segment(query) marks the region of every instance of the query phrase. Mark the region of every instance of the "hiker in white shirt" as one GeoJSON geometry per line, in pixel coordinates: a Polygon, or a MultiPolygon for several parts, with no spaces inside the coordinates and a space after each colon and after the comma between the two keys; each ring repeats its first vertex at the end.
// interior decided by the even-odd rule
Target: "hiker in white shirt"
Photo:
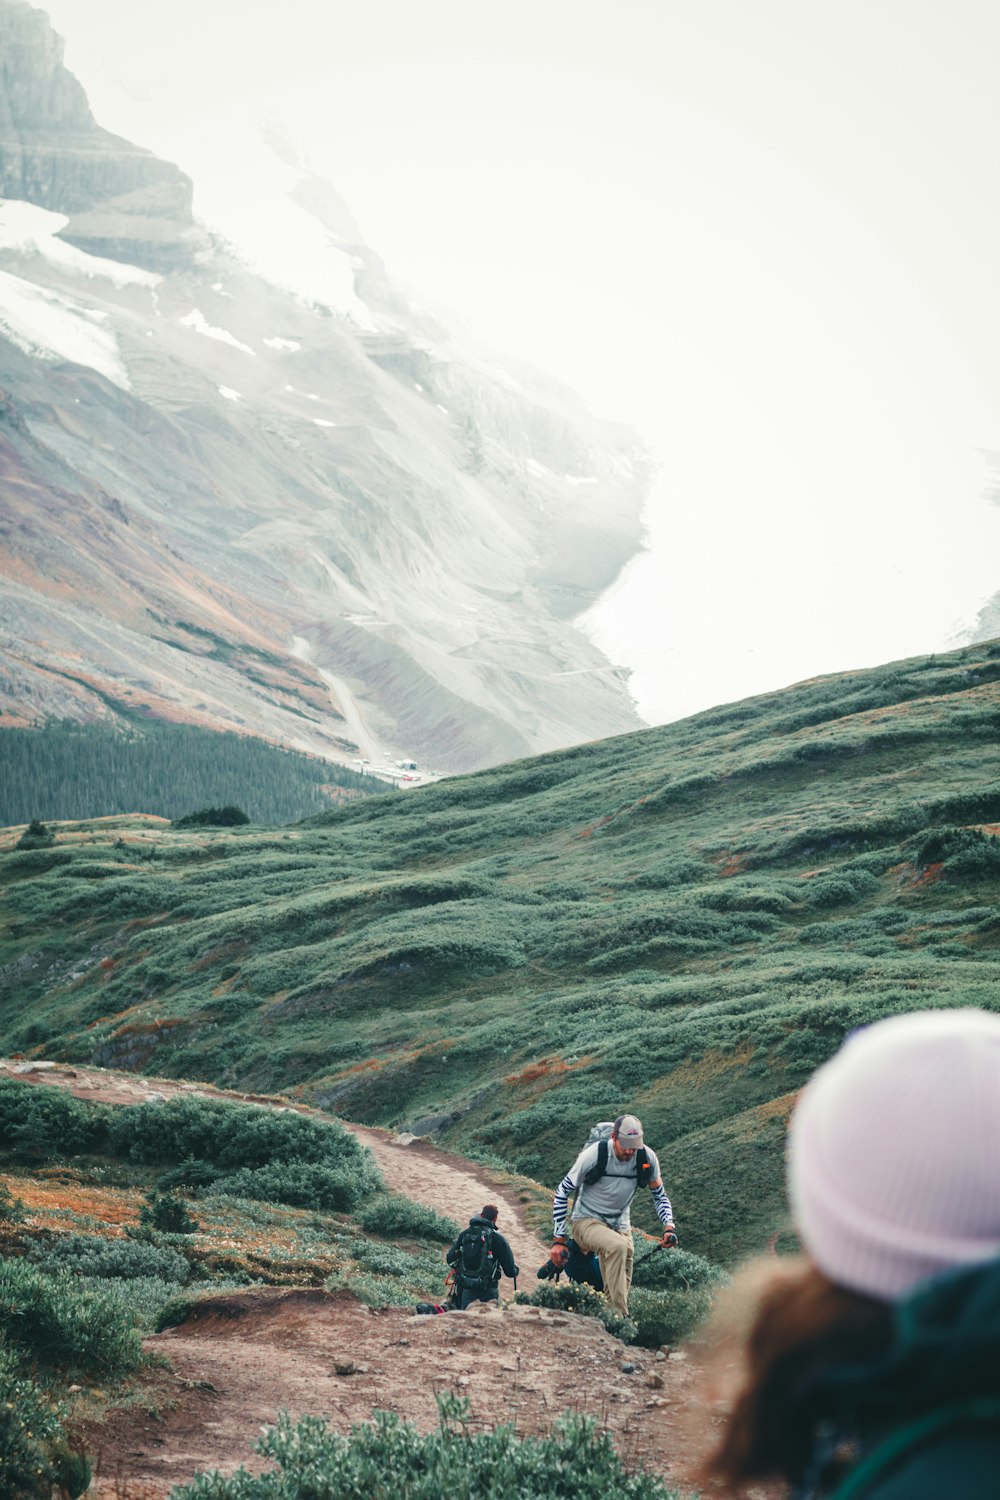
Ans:
{"type": "Polygon", "coordinates": [[[554,1236],[555,1245],[566,1244],[566,1219],[571,1198],[576,1195],[570,1216],[573,1239],[580,1249],[598,1254],[608,1301],[617,1312],[627,1315],[634,1254],[631,1234],[630,1205],[640,1185],[651,1189],[654,1207],[664,1231],[660,1243],[667,1249],[677,1244],[671,1203],[664,1189],[657,1155],[644,1145],[642,1125],[636,1117],[625,1114],[615,1121],[609,1139],[594,1141],[586,1145],[556,1191],[553,1202],[554,1236]]]}

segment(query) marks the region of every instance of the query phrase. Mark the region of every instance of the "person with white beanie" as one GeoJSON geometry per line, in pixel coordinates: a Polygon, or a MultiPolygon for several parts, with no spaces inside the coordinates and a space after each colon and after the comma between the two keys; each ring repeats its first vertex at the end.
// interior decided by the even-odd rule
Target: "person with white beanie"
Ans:
{"type": "Polygon", "coordinates": [[[772,1265],[752,1304],[750,1325],[733,1340],[713,1331],[717,1364],[737,1373],[713,1451],[697,1467],[700,1482],[720,1481],[736,1495],[751,1481],[777,1477],[791,1484],[795,1500],[997,1500],[1000,1495],[1000,1015],[974,1009],[942,1009],[897,1015],[855,1032],[803,1088],[792,1114],[787,1151],[787,1189],[805,1257],[772,1265]]]}

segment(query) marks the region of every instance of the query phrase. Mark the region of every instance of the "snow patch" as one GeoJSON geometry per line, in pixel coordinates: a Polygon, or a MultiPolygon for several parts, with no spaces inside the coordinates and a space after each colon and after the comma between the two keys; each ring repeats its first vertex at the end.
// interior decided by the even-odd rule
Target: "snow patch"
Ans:
{"type": "Polygon", "coordinates": [[[255,357],[257,352],[247,345],[241,342],[226,330],[209,325],[203,314],[198,309],[194,309],[188,314],[179,320],[182,326],[193,328],[199,334],[227,344],[255,357]]]}
{"type": "Polygon", "coordinates": [[[314,425],[326,428],[332,428],[336,426],[335,422],[318,418],[313,419],[314,425]]]}
{"type": "Polygon", "coordinates": [[[227,386],[218,386],[218,391],[225,399],[233,401],[238,401],[243,399],[241,393],[227,386]]]}
{"type": "Polygon", "coordinates": [[[70,222],[68,217],[19,200],[8,200],[0,203],[0,248],[38,253],[61,269],[74,274],[111,280],[117,286],[139,285],[153,287],[161,283],[162,277],[134,266],[91,255],[57,238],[58,233],[70,222]]]}
{"type": "Polygon", "coordinates": [[[301,348],[301,343],[295,340],[287,339],[279,337],[273,337],[262,340],[265,346],[275,350],[294,352],[298,352],[301,348]]]}
{"type": "Polygon", "coordinates": [[[588,485],[597,484],[599,481],[596,476],[586,477],[580,477],[568,475],[563,475],[565,482],[572,485],[588,485]]]}
{"type": "Polygon", "coordinates": [[[440,403],[435,403],[438,410],[445,414],[448,414],[448,409],[440,403]]]}
{"type": "Polygon", "coordinates": [[[551,475],[553,471],[535,460],[529,458],[526,462],[526,466],[529,472],[539,477],[551,475]]]}
{"type": "Polygon", "coordinates": [[[98,326],[105,316],[67,298],[43,289],[9,273],[0,271],[0,332],[25,353],[46,360],[63,360],[92,368],[123,389],[130,389],[129,380],[114,333],[98,326]]]}
{"type": "Polygon", "coordinates": [[[263,278],[314,304],[324,305],[365,332],[378,332],[370,310],[354,290],[355,256],[337,245],[336,239],[311,212],[298,205],[290,195],[309,174],[300,168],[290,166],[260,139],[260,127],[239,108],[224,107],[213,119],[208,137],[199,136],[195,177],[195,210],[197,217],[221,233],[244,264],[263,278]]]}

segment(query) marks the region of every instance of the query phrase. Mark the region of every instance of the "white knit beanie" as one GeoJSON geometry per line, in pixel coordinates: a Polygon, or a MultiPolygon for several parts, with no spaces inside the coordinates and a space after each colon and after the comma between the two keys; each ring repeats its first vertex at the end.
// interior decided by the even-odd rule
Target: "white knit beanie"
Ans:
{"type": "Polygon", "coordinates": [[[836,1283],[882,1300],[895,1301],[917,1283],[944,1270],[1000,1257],[1000,1015],[969,1009],[915,1012],[886,1019],[851,1035],[831,1061],[820,1068],[802,1091],[791,1119],[788,1150],[788,1186],[793,1211],[804,1246],[817,1266],[836,1283]]]}

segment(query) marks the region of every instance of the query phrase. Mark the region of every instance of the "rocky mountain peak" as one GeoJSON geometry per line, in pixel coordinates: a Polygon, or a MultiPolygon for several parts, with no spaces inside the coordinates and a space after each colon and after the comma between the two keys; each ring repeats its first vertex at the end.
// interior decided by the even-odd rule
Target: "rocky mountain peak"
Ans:
{"type": "Polygon", "coordinates": [[[5,135],[58,130],[92,131],[97,128],[82,85],[64,66],[64,42],[52,29],[45,14],[23,0],[4,0],[0,7],[0,127],[5,135]]]}
{"type": "MultiPolygon", "coordinates": [[[[574,624],[637,548],[650,464],[636,433],[596,417],[574,393],[414,312],[365,241],[344,202],[277,129],[265,137],[249,219],[203,231],[191,221],[191,184],[179,169],[97,125],[44,16],[22,0],[0,0],[0,36],[7,65],[0,82],[0,445],[0,720],[29,727],[49,716],[130,724],[138,717],[248,734],[333,759],[366,762],[394,776],[405,761],[446,772],[473,768],[638,726],[626,678],[574,624]],[[275,153],[290,171],[268,172],[275,153]]],[[[225,141],[206,141],[206,154],[224,165],[225,141]]],[[[202,164],[199,191],[211,202],[212,174],[202,164]]]]}
{"type": "Polygon", "coordinates": [[[46,15],[23,0],[0,0],[0,197],[26,202],[70,216],[61,238],[90,253],[160,271],[178,268],[188,263],[197,237],[191,213],[192,183],[176,166],[102,129],[93,118],[83,86],[64,65],[64,42],[53,30],[46,15]]]}

